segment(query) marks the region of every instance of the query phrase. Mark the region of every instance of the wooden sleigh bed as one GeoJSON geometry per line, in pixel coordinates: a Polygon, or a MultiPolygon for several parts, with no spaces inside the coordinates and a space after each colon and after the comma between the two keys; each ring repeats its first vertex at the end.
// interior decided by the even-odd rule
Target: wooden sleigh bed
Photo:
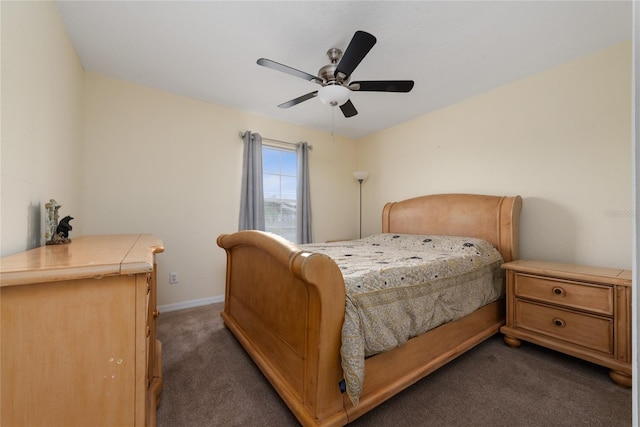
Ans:
{"type": "MultiPolygon", "coordinates": [[[[242,231],[219,236],[217,242],[227,253],[225,308],[221,315],[226,324],[274,387],[301,424],[308,426],[341,426],[347,424],[471,348],[495,334],[504,323],[506,303],[502,299],[484,306],[468,315],[440,326],[410,340],[397,348],[366,358],[362,392],[356,407],[339,386],[344,377],[341,365],[341,330],[345,316],[345,281],[338,265],[326,255],[303,250],[282,238],[258,231],[242,231]]],[[[441,194],[424,196],[384,205],[381,232],[426,235],[466,236],[486,240],[497,248],[505,262],[518,259],[519,216],[523,200],[518,196],[508,197],[462,194],[441,194]]]]}

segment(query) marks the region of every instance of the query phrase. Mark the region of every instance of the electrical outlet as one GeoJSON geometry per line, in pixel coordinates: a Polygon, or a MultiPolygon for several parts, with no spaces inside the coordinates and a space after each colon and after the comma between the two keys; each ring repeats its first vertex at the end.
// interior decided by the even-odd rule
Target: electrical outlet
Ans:
{"type": "Polygon", "coordinates": [[[177,272],[171,272],[170,275],[169,282],[170,284],[174,284],[178,283],[178,281],[177,272]]]}

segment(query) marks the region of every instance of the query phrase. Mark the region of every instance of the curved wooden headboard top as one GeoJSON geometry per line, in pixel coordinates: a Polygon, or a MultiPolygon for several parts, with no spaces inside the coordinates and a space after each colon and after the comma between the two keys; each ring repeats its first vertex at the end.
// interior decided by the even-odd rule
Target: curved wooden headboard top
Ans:
{"type": "Polygon", "coordinates": [[[467,236],[486,240],[497,248],[506,262],[518,259],[519,253],[519,218],[522,205],[521,196],[501,196],[466,194],[438,194],[418,197],[398,202],[387,203],[384,207],[382,217],[382,229],[383,233],[467,236]]]}

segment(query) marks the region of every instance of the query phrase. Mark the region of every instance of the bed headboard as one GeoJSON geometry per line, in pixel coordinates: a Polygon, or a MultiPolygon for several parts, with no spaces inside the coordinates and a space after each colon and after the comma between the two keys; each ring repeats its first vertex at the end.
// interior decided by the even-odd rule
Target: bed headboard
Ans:
{"type": "Polygon", "coordinates": [[[447,235],[476,237],[488,241],[498,249],[506,263],[519,258],[519,218],[522,205],[521,196],[500,196],[465,194],[438,194],[418,197],[397,202],[389,202],[384,207],[382,217],[382,232],[387,233],[447,235]]]}

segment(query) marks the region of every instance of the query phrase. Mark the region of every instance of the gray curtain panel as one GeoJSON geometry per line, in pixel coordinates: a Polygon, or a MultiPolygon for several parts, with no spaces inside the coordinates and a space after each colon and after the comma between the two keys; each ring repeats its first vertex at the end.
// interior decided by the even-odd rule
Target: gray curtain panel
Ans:
{"type": "Polygon", "coordinates": [[[309,145],[305,141],[297,144],[296,153],[297,151],[297,173],[298,177],[297,196],[297,236],[300,244],[312,243],[311,210],[310,196],[308,156],[309,156],[309,145]]]}
{"type": "Polygon", "coordinates": [[[265,230],[263,182],[262,149],[262,139],[260,134],[248,131],[243,134],[244,147],[241,197],[239,221],[239,230],[265,230]]]}

